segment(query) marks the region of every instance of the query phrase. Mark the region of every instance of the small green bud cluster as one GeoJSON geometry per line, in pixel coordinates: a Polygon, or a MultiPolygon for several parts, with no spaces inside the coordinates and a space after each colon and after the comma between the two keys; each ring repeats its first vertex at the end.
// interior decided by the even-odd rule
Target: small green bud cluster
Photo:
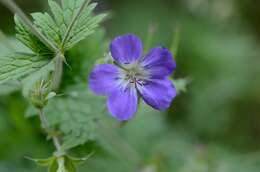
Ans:
{"type": "Polygon", "coordinates": [[[51,91],[50,84],[49,80],[47,83],[45,80],[40,80],[42,81],[36,82],[34,89],[30,91],[29,97],[31,102],[37,109],[41,109],[45,106],[47,105],[48,101],[49,100],[55,96],[56,96],[56,93],[51,91]]]}

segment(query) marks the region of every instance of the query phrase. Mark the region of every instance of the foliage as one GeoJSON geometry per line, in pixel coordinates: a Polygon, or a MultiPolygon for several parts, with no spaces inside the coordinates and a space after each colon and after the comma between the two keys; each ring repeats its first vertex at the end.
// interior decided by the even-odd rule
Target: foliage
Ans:
{"type": "MultiPolygon", "coordinates": [[[[218,19],[226,13],[209,6],[223,3],[226,10],[228,1],[212,1],[212,3],[191,4],[186,8],[187,1],[172,5],[173,1],[162,3],[158,1],[134,1],[104,1],[113,8],[115,17],[108,25],[107,35],[111,37],[119,33],[134,32],[145,38],[145,28],[152,19],[161,24],[150,44],[166,43],[165,47],[170,47],[172,26],[169,17],[174,21],[175,17],[181,20],[182,25],[177,60],[177,71],[174,75],[174,82],[178,91],[183,94],[174,101],[173,106],[167,112],[158,112],[141,103],[135,118],[127,123],[117,123],[106,114],[104,100],[91,94],[87,87],[87,77],[94,64],[99,63],[107,52],[108,42],[105,38],[104,28],[92,28],[91,22],[92,14],[86,23],[82,12],[82,22],[92,31],[79,33],[77,29],[81,28],[77,21],[71,29],[77,36],[73,38],[68,37],[64,48],[67,65],[65,65],[60,89],[53,98],[49,100],[44,111],[50,124],[64,141],[63,148],[70,149],[69,153],[79,157],[83,157],[91,152],[94,154],[83,164],[78,167],[79,171],[101,172],[105,171],[148,172],[209,172],[258,172],[260,168],[259,163],[259,102],[259,60],[258,41],[244,17],[234,15],[231,19],[218,19]],[[79,44],[75,44],[94,30],[97,31],[79,44]],[[181,79],[182,75],[189,78],[181,79]],[[216,16],[214,9],[219,12],[216,16]]],[[[46,142],[46,135],[42,133],[38,118],[34,117],[24,119],[23,115],[27,109],[27,115],[36,116],[35,110],[32,106],[25,103],[20,91],[28,98],[31,90],[38,81],[43,79],[48,81],[53,74],[55,53],[45,45],[16,17],[17,38],[23,42],[29,49],[21,46],[10,37],[11,49],[5,40],[1,40],[5,46],[0,46],[0,56],[4,63],[0,63],[0,71],[8,72],[2,76],[7,76],[0,85],[0,163],[0,172],[12,171],[17,172],[44,172],[46,168],[38,167],[23,157],[28,157],[44,158],[52,156],[53,148],[52,142],[46,142]],[[25,64],[25,68],[16,67],[16,62],[25,64]],[[35,61],[39,60],[45,63],[35,65],[35,61]],[[11,50],[13,46],[17,53],[11,50]],[[35,69],[29,67],[36,65],[35,69]],[[12,70],[7,70],[8,65],[12,70]]],[[[49,1],[52,13],[33,13],[34,25],[58,47],[62,46],[62,41],[74,15],[79,9],[80,1],[64,0],[66,4],[60,5],[53,1],[49,1]],[[74,10],[68,10],[67,6],[73,6],[74,10]],[[63,22],[64,15],[69,17],[63,22]]],[[[85,5],[85,12],[93,9],[96,3],[85,5]]],[[[57,170],[58,162],[56,157],[53,162],[53,169],[57,170]]],[[[66,166],[74,170],[69,160],[66,166]]],[[[70,157],[73,161],[77,159],[70,157]]]]}
{"type": "MultiPolygon", "coordinates": [[[[57,59],[63,58],[61,62],[66,61],[64,56],[67,50],[71,48],[77,43],[85,38],[94,32],[94,30],[106,15],[104,14],[94,16],[92,13],[97,4],[91,4],[87,1],[79,0],[72,1],[66,0],[62,1],[62,8],[55,2],[51,0],[49,2],[54,19],[47,13],[32,13],[33,20],[33,24],[23,24],[24,19],[22,15],[18,13],[22,19],[15,15],[16,33],[17,38],[27,47],[31,50],[30,53],[20,53],[15,52],[10,55],[6,55],[1,59],[0,74],[0,81],[6,85],[11,81],[18,80],[22,80],[23,95],[30,100],[40,113],[40,117],[43,127],[48,133],[53,132],[48,127],[59,129],[60,134],[63,136],[61,149],[65,151],[73,147],[83,144],[88,140],[93,139],[93,135],[95,127],[95,122],[101,112],[96,111],[98,103],[94,101],[95,97],[88,92],[83,86],[75,86],[64,92],[65,96],[53,99],[57,94],[51,91],[51,86],[62,77],[62,73],[57,76],[57,72],[62,72],[61,68],[64,64],[58,64],[57,59]],[[47,121],[45,121],[44,113],[47,113],[47,121]],[[91,100],[91,101],[86,108],[86,102],[91,100]],[[49,101],[49,105],[45,108],[45,107],[49,101]]],[[[60,155],[54,155],[49,166],[49,172],[57,171],[62,172],[68,171],[72,172],[76,171],[74,164],[74,160],[71,160],[68,156],[60,157],[60,155]]],[[[29,113],[36,114],[33,110],[29,113]]],[[[56,151],[60,151],[59,146],[56,151]]],[[[54,138],[55,136],[49,136],[54,138]]]]}
{"type": "Polygon", "coordinates": [[[83,0],[74,0],[76,1],[66,0],[62,1],[62,7],[53,0],[49,0],[49,5],[51,9],[54,19],[47,13],[37,13],[31,14],[35,21],[35,24],[39,27],[46,36],[49,39],[56,43],[58,47],[64,46],[64,50],[68,50],[80,41],[84,39],[93,33],[99,24],[104,18],[107,14],[102,14],[94,16],[93,17],[92,13],[97,4],[98,3],[93,3],[89,5],[83,0]],[[61,42],[65,40],[65,43],[61,42]],[[69,33],[68,31],[69,28],[69,33]]]}
{"type": "MultiPolygon", "coordinates": [[[[55,1],[49,1],[55,20],[47,13],[33,13],[32,15],[35,24],[46,37],[50,40],[55,43],[58,48],[64,46],[64,51],[65,51],[72,47],[77,43],[85,38],[94,32],[94,30],[103,19],[105,16],[105,14],[98,15],[96,16],[92,16],[92,12],[96,5],[97,4],[84,5],[82,9],[81,8],[82,0],[78,0],[73,3],[70,1],[63,1],[63,5],[62,9],[55,1]]],[[[11,55],[7,57],[1,58],[1,65],[4,65],[3,69],[0,72],[1,76],[0,78],[1,82],[3,82],[14,79],[19,79],[25,76],[38,70],[48,64],[47,60],[52,58],[56,55],[37,37],[32,33],[29,28],[22,23],[18,16],[15,16],[15,21],[17,34],[16,35],[19,40],[31,50],[35,54],[16,53],[11,55]]]]}
{"type": "Polygon", "coordinates": [[[0,58],[0,62],[1,66],[0,71],[0,83],[3,83],[7,81],[20,79],[28,75],[29,74],[34,73],[34,72],[39,70],[43,67],[48,64],[49,61],[44,58],[33,54],[21,53],[18,53],[14,54],[3,57],[0,58]]]}
{"type": "Polygon", "coordinates": [[[15,26],[17,34],[16,32],[16,36],[18,40],[19,40],[33,52],[37,55],[43,56],[42,55],[49,57],[48,56],[52,55],[52,54],[47,46],[39,40],[36,36],[32,34],[29,28],[23,24],[21,20],[20,20],[18,16],[15,16],[14,18],[16,26],[15,26]]]}
{"type": "Polygon", "coordinates": [[[86,88],[85,83],[68,89],[64,92],[64,96],[59,97],[51,100],[46,108],[46,112],[47,118],[52,126],[56,126],[55,125],[59,126],[59,131],[64,134],[64,141],[62,147],[65,150],[69,149],[76,146],[83,144],[87,141],[95,139],[95,134],[96,122],[101,116],[105,108],[102,108],[103,100],[93,94],[86,88]]]}
{"type": "MultiPolygon", "coordinates": [[[[198,140],[197,136],[182,126],[183,124],[179,123],[175,123],[175,127],[166,126],[163,117],[166,113],[159,113],[154,111],[146,105],[142,104],[138,113],[135,118],[124,126],[119,127],[116,123],[109,121],[107,125],[109,124],[111,132],[117,135],[116,139],[111,133],[106,137],[102,136],[99,141],[109,154],[109,155],[102,153],[93,156],[86,165],[86,169],[97,172],[106,171],[136,171],[138,168],[141,172],[151,169],[155,171],[166,172],[174,171],[181,172],[195,172],[199,171],[204,172],[210,171],[215,172],[225,171],[226,172],[234,172],[232,171],[242,172],[247,170],[251,172],[256,172],[260,168],[259,163],[259,154],[250,153],[246,155],[236,152],[223,146],[210,143],[206,143],[198,140]],[[138,154],[140,162],[136,163],[135,156],[132,156],[132,152],[128,152],[129,147],[138,154]],[[121,146],[122,142],[127,145],[121,146]]],[[[107,130],[105,133],[109,133],[107,130]]]]}

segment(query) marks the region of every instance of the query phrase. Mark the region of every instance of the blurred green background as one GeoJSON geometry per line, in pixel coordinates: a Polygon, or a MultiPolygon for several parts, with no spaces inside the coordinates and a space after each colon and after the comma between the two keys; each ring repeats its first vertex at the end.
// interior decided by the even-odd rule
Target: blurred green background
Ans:
{"type": "MultiPolygon", "coordinates": [[[[83,165],[79,167],[80,171],[103,172],[109,171],[118,172],[133,171],[131,160],[141,159],[142,165],[139,172],[260,172],[260,166],[260,44],[260,9],[260,1],[256,0],[119,0],[100,0],[96,13],[107,11],[111,13],[109,19],[103,23],[104,30],[100,30],[69,52],[69,56],[77,58],[68,60],[72,67],[72,70],[65,71],[67,78],[64,79],[64,83],[72,83],[69,77],[77,75],[82,78],[86,78],[93,65],[98,58],[102,58],[108,47],[109,40],[118,35],[128,33],[134,33],[141,37],[148,47],[162,45],[174,49],[176,37],[179,36],[178,52],[176,52],[177,69],[174,75],[175,78],[188,78],[190,82],[187,87],[187,91],[182,93],[175,99],[171,108],[166,112],[158,112],[142,105],[135,118],[122,128],[115,128],[123,142],[112,139],[112,143],[108,141],[89,142],[73,150],[72,154],[83,156],[89,152],[95,151],[95,155],[83,165]],[[78,65],[85,60],[85,65],[78,65]],[[175,35],[177,28],[179,34],[175,35]],[[120,146],[124,148],[118,150],[120,146]]],[[[38,158],[48,157],[53,150],[52,144],[46,141],[45,136],[41,131],[38,118],[24,118],[27,104],[19,91],[14,91],[8,86],[0,89],[0,172],[10,171],[15,172],[46,171],[46,169],[37,166],[32,162],[23,157],[28,156],[38,158]],[[10,88],[10,94],[1,93],[1,90],[10,88]]],[[[14,36],[14,28],[13,15],[4,7],[0,5],[0,29],[9,37],[14,36]]],[[[27,13],[48,9],[46,0],[15,0],[27,13]]],[[[5,40],[0,40],[1,44],[6,44],[5,40]]]]}

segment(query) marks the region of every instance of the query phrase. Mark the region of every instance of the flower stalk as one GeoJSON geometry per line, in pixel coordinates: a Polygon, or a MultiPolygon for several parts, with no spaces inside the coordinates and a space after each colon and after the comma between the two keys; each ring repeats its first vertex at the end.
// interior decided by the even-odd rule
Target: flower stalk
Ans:
{"type": "MultiPolygon", "coordinates": [[[[41,109],[38,109],[40,121],[41,121],[42,128],[48,133],[52,132],[51,131],[51,129],[44,113],[43,108],[39,108],[41,109]]],[[[57,155],[62,155],[63,153],[61,146],[61,145],[60,141],[58,137],[54,135],[52,135],[52,139],[57,152],[56,151],[57,155]]]]}
{"type": "Polygon", "coordinates": [[[173,35],[173,39],[172,44],[170,50],[173,54],[176,61],[176,59],[178,50],[180,41],[181,31],[181,25],[177,23],[177,25],[175,29],[174,30],[173,35]]]}
{"type": "MultiPolygon", "coordinates": [[[[0,2],[4,5],[11,11],[19,16],[26,26],[30,29],[33,34],[37,37],[47,46],[54,52],[57,54],[55,58],[55,66],[52,83],[52,90],[57,90],[59,87],[62,78],[63,68],[63,62],[65,57],[64,56],[60,49],[57,48],[55,44],[45,37],[34,25],[26,15],[18,6],[13,0],[0,0],[0,2]]],[[[52,131],[44,113],[45,102],[40,98],[44,94],[40,91],[38,96],[34,97],[35,98],[39,100],[41,105],[39,106],[38,101],[36,106],[35,106],[38,110],[39,116],[41,123],[42,127],[47,133],[51,135],[52,139],[57,152],[56,152],[58,156],[64,154],[63,150],[62,150],[60,141],[58,137],[56,135],[52,134],[52,131]]],[[[35,92],[39,91],[36,87],[35,92]]]]}
{"type": "Polygon", "coordinates": [[[63,70],[63,63],[65,58],[63,54],[59,53],[58,53],[54,59],[55,61],[55,66],[53,75],[52,84],[52,90],[57,91],[59,89],[62,78],[63,70]]]}

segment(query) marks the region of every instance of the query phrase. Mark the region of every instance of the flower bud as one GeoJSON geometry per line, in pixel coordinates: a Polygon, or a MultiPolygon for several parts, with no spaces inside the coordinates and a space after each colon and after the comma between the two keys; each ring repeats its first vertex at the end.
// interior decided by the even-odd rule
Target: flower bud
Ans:
{"type": "Polygon", "coordinates": [[[49,82],[47,82],[43,80],[36,82],[34,89],[30,91],[30,100],[31,102],[36,108],[41,109],[45,106],[47,105],[49,99],[53,98],[56,94],[55,92],[51,92],[50,86],[49,82]]]}

